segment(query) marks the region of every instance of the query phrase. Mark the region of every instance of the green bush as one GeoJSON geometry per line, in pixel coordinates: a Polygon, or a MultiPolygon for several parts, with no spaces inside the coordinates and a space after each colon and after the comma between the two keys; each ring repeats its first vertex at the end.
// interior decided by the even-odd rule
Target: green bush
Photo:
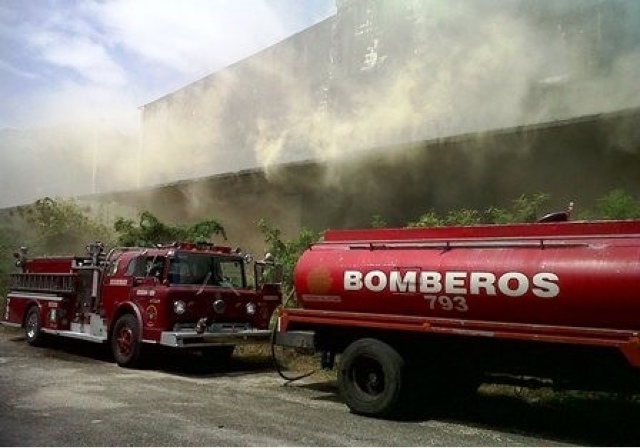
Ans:
{"type": "Polygon", "coordinates": [[[601,219],[607,220],[640,218],[640,203],[630,195],[621,189],[615,189],[604,196],[597,201],[596,214],[601,219]]]}
{"type": "Polygon", "coordinates": [[[492,206],[483,211],[466,208],[451,211],[442,217],[432,210],[420,216],[417,221],[408,223],[407,227],[428,227],[462,225],[465,226],[481,224],[503,224],[521,222],[533,222],[537,220],[544,206],[549,202],[550,196],[544,193],[536,193],[530,196],[522,195],[512,201],[511,207],[507,209],[492,206]]]}
{"type": "Polygon", "coordinates": [[[143,211],[140,215],[137,225],[133,220],[120,217],[115,220],[114,229],[117,234],[117,244],[123,246],[148,246],[158,244],[168,244],[177,241],[209,241],[215,235],[220,235],[226,240],[227,238],[225,229],[217,220],[210,220],[202,221],[190,226],[171,226],[162,222],[155,216],[147,211],[143,211]]]}
{"type": "Polygon", "coordinates": [[[408,223],[408,227],[435,227],[444,225],[444,218],[439,217],[437,213],[433,211],[430,211],[420,216],[416,222],[412,222],[408,223]]]}
{"type": "Polygon", "coordinates": [[[285,299],[285,306],[289,306],[294,304],[295,300],[293,296],[293,272],[297,261],[304,251],[312,244],[320,240],[322,234],[303,227],[294,239],[287,241],[283,240],[281,230],[268,224],[265,219],[261,219],[258,223],[259,228],[263,234],[267,246],[267,250],[283,268],[283,279],[282,286],[285,299]]]}
{"type": "Polygon", "coordinates": [[[27,228],[24,234],[24,245],[28,247],[31,255],[76,253],[84,250],[88,242],[97,241],[108,243],[113,239],[113,234],[103,223],[93,218],[74,200],[58,200],[46,197],[29,205],[17,207],[16,212],[17,216],[22,219],[27,228]]]}
{"type": "Polygon", "coordinates": [[[387,223],[381,215],[377,214],[372,216],[371,222],[370,226],[373,228],[383,228],[387,227],[387,223]]]}

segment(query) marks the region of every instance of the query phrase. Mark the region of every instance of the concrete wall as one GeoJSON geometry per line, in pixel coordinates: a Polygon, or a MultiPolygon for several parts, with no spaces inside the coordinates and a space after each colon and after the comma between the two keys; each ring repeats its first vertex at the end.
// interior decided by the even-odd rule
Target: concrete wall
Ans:
{"type": "Polygon", "coordinates": [[[143,150],[146,181],[165,185],[110,196],[178,223],[214,217],[227,226],[231,238],[257,251],[262,241],[255,224],[262,216],[292,236],[302,226],[320,229],[369,225],[372,215],[379,214],[392,225],[403,225],[429,210],[443,211],[465,207],[482,209],[492,205],[505,206],[523,193],[549,192],[556,202],[551,206],[562,210],[572,199],[580,207],[591,207],[597,198],[618,187],[640,196],[640,138],[636,125],[640,103],[637,75],[640,71],[640,2],[629,0],[532,1],[338,0],[337,15],[260,53],[143,107],[143,150]]]}
{"type": "Polygon", "coordinates": [[[314,206],[303,208],[303,223],[317,228],[369,226],[373,215],[379,214],[391,225],[402,226],[430,210],[445,213],[453,209],[468,208],[483,210],[491,206],[510,207],[514,199],[523,194],[546,193],[551,195],[550,211],[565,209],[570,201],[576,201],[576,211],[594,207],[597,199],[614,189],[621,188],[640,199],[640,131],[634,124],[640,116],[640,109],[625,112],[592,116],[565,122],[507,129],[491,133],[473,134],[418,143],[410,146],[380,148],[368,157],[349,164],[324,164],[322,177],[316,179],[317,183],[325,182],[325,187],[316,189],[311,193],[315,199],[304,201],[314,206]]]}
{"type": "Polygon", "coordinates": [[[632,1],[485,0],[481,1],[455,0],[444,2],[437,0],[343,0],[339,2],[334,27],[329,95],[335,122],[337,146],[343,148],[345,144],[358,149],[432,139],[566,119],[640,106],[640,93],[634,80],[640,71],[640,3],[632,1]]]}
{"type": "Polygon", "coordinates": [[[553,197],[547,212],[565,209],[570,201],[575,201],[576,214],[595,206],[598,199],[618,187],[640,198],[640,129],[636,125],[640,117],[640,108],[609,114],[602,114],[561,122],[506,129],[491,133],[471,134],[392,147],[381,147],[347,161],[293,163],[280,166],[272,171],[251,170],[101,196],[102,200],[150,211],[162,219],[175,223],[191,223],[205,219],[217,219],[228,229],[230,244],[240,246],[255,253],[264,252],[264,242],[256,224],[261,217],[282,230],[285,237],[294,237],[302,226],[317,230],[369,226],[374,215],[379,215],[391,226],[403,226],[431,210],[442,213],[461,208],[485,209],[491,206],[509,207],[521,194],[546,193],[553,197]]]}
{"type": "Polygon", "coordinates": [[[277,147],[279,136],[293,127],[297,118],[317,109],[323,103],[328,73],[331,20],[327,20],[255,55],[145,106],[142,111],[143,158],[154,166],[153,172],[145,175],[145,183],[152,184],[249,169],[271,164],[272,160],[291,161],[306,157],[306,153],[300,154],[294,146],[284,154],[277,147]]]}
{"type": "Polygon", "coordinates": [[[375,148],[568,119],[640,106],[640,93],[636,81],[640,68],[640,4],[632,0],[503,1],[435,0],[338,0],[337,15],[255,55],[143,107],[143,157],[154,165],[144,177],[145,184],[161,183],[303,160],[328,160],[375,148]]]}

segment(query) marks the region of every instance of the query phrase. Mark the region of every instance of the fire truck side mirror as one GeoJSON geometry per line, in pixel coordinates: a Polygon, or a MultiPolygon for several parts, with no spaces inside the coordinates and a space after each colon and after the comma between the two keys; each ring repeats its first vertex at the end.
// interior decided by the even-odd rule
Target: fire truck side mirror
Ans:
{"type": "Polygon", "coordinates": [[[257,261],[254,265],[256,282],[256,286],[259,287],[260,285],[271,284],[277,284],[282,283],[283,277],[283,265],[271,262],[267,263],[264,261],[257,261]]]}

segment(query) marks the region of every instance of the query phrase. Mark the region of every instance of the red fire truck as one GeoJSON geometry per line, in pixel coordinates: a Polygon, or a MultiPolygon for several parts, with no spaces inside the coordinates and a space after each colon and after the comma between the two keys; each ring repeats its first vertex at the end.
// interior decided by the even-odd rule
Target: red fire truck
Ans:
{"type": "Polygon", "coordinates": [[[322,353],[322,367],[331,368],[338,354],[338,388],[347,405],[356,413],[375,416],[387,416],[404,412],[408,402],[422,396],[424,402],[436,403],[475,391],[484,382],[550,386],[556,388],[640,392],[640,221],[573,222],[428,228],[337,230],[325,232],[324,239],[308,249],[298,261],[293,278],[300,308],[284,310],[279,318],[275,346],[310,348],[322,353]]]}
{"type": "Polygon", "coordinates": [[[255,262],[252,287],[246,267],[251,258],[229,248],[206,243],[184,243],[153,247],[115,247],[106,254],[101,243],[87,245],[87,256],[72,256],[27,258],[24,247],[16,256],[22,272],[12,274],[3,324],[25,327],[27,341],[35,346],[51,335],[110,344],[116,362],[121,366],[133,367],[141,363],[146,344],[153,344],[188,350],[199,350],[207,358],[219,360],[230,357],[236,344],[267,342],[271,333],[268,328],[271,315],[281,301],[280,285],[273,274],[278,268],[268,261],[255,262]],[[274,281],[267,282],[267,267],[274,281]]]}

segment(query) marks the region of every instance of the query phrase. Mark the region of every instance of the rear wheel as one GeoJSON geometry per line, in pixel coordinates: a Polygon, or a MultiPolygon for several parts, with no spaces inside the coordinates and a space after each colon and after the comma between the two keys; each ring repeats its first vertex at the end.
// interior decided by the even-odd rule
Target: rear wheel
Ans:
{"type": "Polygon", "coordinates": [[[24,326],[26,338],[28,343],[33,346],[38,346],[42,344],[44,335],[41,330],[42,326],[39,307],[33,305],[29,310],[26,317],[24,326]]]}
{"type": "Polygon", "coordinates": [[[401,397],[406,393],[403,389],[404,360],[396,350],[380,340],[367,338],[358,340],[349,345],[342,355],[338,372],[338,385],[342,396],[349,408],[355,413],[372,416],[383,417],[391,416],[399,413],[402,401],[401,397]]]}
{"type": "Polygon", "coordinates": [[[140,330],[137,320],[132,314],[126,314],[117,319],[111,338],[112,351],[115,360],[120,367],[136,367],[141,365],[141,353],[140,330]]]}

